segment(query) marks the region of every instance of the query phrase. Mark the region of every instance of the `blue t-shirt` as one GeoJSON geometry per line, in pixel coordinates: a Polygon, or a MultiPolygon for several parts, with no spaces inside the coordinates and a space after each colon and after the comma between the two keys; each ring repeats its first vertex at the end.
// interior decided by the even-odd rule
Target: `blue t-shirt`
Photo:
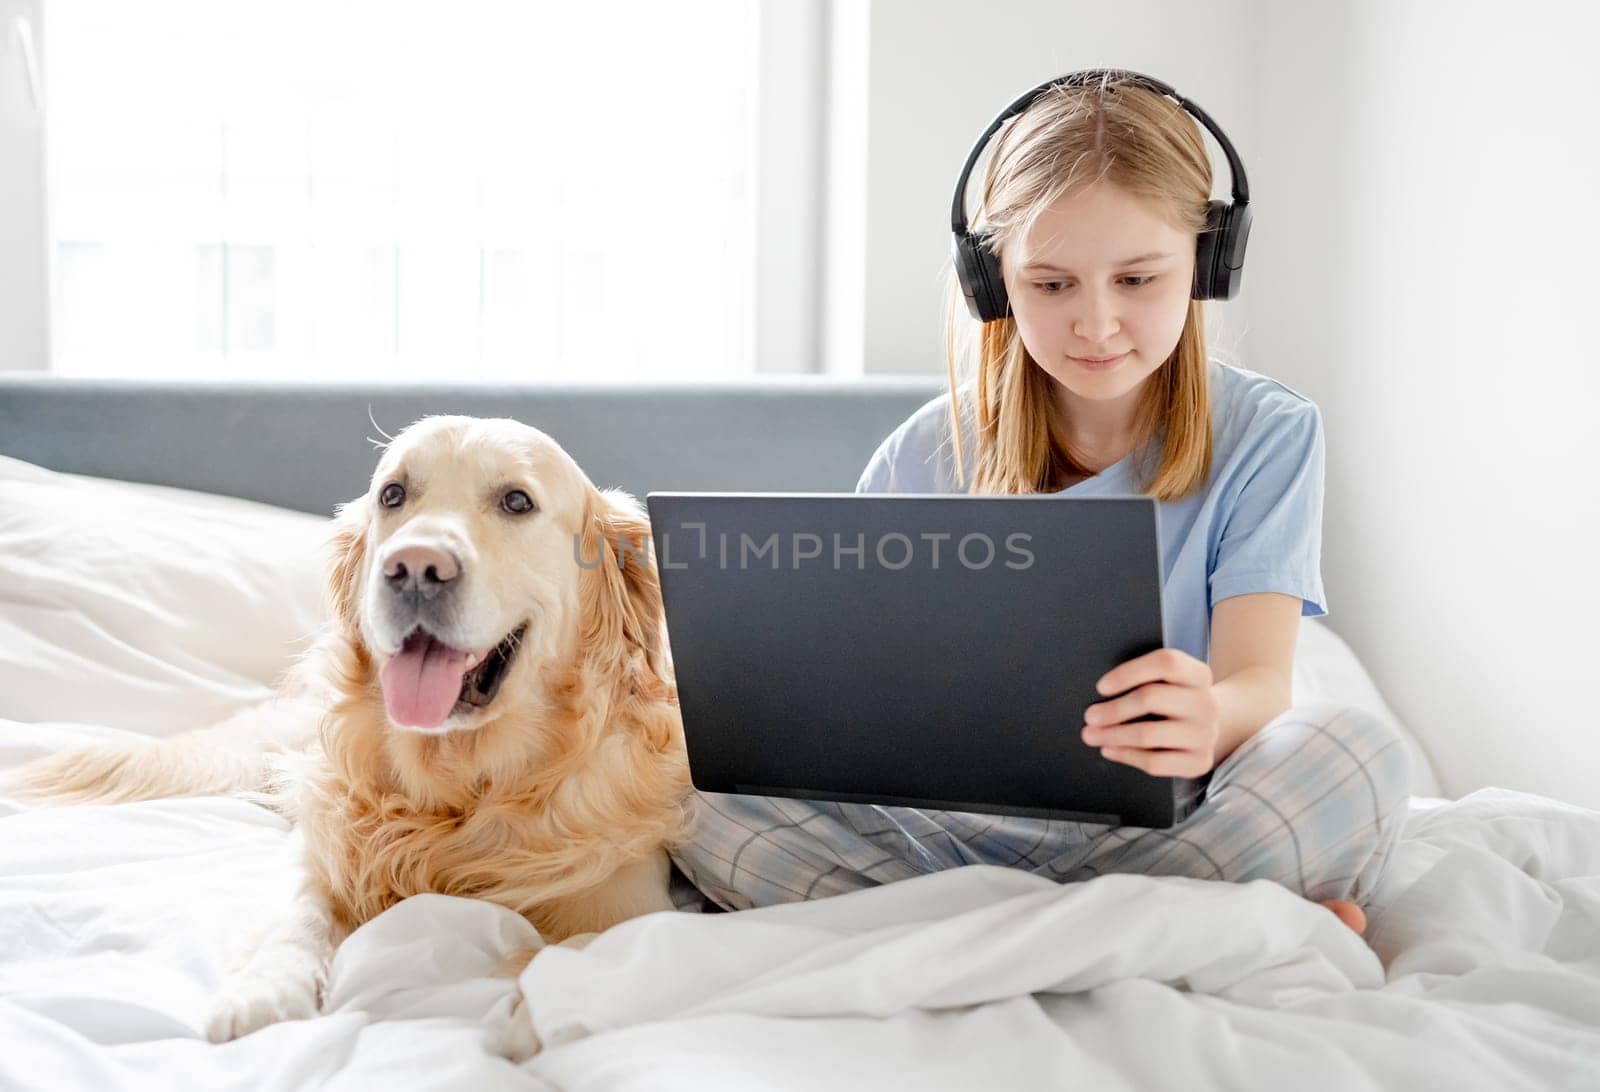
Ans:
{"type": "MultiPolygon", "coordinates": [[[[1204,486],[1181,500],[1160,503],[1159,520],[1164,578],[1163,609],[1168,645],[1208,661],[1211,607],[1226,597],[1274,591],[1301,598],[1303,617],[1327,614],[1320,564],[1324,474],[1324,445],[1320,412],[1313,402],[1273,379],[1214,360],[1210,364],[1213,435],[1212,470],[1204,486]]],[[[883,441],[861,475],[856,492],[958,493],[949,425],[949,393],[927,402],[883,441]]],[[[1157,452],[1155,441],[1096,474],[1059,492],[1062,497],[1142,495],[1141,470],[1157,452]]],[[[972,396],[963,390],[963,450],[970,474],[975,443],[972,437],[972,396]]]]}

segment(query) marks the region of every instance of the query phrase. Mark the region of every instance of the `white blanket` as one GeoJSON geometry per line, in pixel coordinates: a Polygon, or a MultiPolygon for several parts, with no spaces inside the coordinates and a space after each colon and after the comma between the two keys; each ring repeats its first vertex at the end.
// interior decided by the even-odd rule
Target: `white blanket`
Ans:
{"type": "Polygon", "coordinates": [[[1004,868],[970,867],[822,901],[726,915],[658,914],[615,928],[583,951],[544,951],[521,978],[545,1051],[518,1068],[491,1053],[511,1014],[511,983],[487,977],[500,955],[536,938],[528,923],[491,904],[435,895],[407,900],[350,937],[335,961],[326,1017],[273,1027],[219,1048],[198,1033],[227,949],[284,904],[292,877],[284,823],[253,805],[215,798],[22,811],[0,800],[0,1088],[559,1088],[563,1089],[1122,1088],[1248,1089],[1595,1088],[1600,1079],[1600,814],[1521,794],[1488,790],[1454,803],[1418,802],[1372,913],[1369,948],[1325,911],[1265,882],[1234,886],[1182,879],[1115,875],[1068,887],[1004,868]]]}

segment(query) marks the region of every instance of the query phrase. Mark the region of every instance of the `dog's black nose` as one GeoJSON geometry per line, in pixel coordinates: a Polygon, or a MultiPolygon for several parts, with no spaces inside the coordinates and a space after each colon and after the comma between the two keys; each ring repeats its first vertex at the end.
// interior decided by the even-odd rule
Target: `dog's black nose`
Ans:
{"type": "Polygon", "coordinates": [[[458,560],[450,552],[436,547],[421,545],[411,545],[393,551],[386,557],[383,569],[386,581],[391,589],[398,592],[419,592],[425,597],[431,597],[460,576],[461,570],[458,560]]]}

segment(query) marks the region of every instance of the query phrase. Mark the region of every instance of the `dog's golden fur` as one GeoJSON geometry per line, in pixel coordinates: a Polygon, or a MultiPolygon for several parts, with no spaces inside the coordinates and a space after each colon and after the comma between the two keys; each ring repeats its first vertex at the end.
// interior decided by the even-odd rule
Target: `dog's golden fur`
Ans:
{"type": "MultiPolygon", "coordinates": [[[[631,916],[668,907],[666,849],[683,838],[689,781],[655,568],[646,562],[650,529],[638,504],[625,494],[599,491],[553,440],[516,422],[431,417],[406,430],[388,447],[367,494],[341,508],[331,540],[328,628],[298,663],[276,710],[247,713],[215,728],[139,747],[91,747],[40,760],[20,771],[26,792],[60,800],[115,800],[219,792],[243,793],[279,806],[294,820],[304,846],[306,914],[295,940],[320,957],[356,928],[406,896],[430,892],[487,899],[524,915],[549,943],[599,932],[631,916]],[[450,544],[477,583],[461,626],[497,636],[528,626],[494,701],[480,710],[459,706],[437,732],[405,730],[387,713],[379,672],[399,641],[384,630],[373,602],[385,594],[378,552],[423,533],[450,544]],[[492,500],[511,485],[528,491],[540,508],[532,517],[508,517],[492,500]],[[411,511],[391,512],[377,502],[386,483],[398,480],[421,498],[411,511]]],[[[224,1019],[220,1039],[297,1011],[268,1003],[267,1014],[224,1019]]]]}

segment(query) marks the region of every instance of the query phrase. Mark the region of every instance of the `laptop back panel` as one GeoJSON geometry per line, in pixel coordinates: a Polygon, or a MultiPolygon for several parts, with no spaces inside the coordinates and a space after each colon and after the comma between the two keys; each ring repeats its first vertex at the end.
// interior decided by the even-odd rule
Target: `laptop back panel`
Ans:
{"type": "Polygon", "coordinates": [[[1194,787],[1106,760],[1080,739],[1083,710],[1100,699],[1093,684],[1115,665],[1163,646],[1157,502],[1145,497],[1107,498],[655,493],[647,497],[693,782],[704,791],[860,802],[1145,826],[1169,826],[1193,807],[1194,787]]]}

